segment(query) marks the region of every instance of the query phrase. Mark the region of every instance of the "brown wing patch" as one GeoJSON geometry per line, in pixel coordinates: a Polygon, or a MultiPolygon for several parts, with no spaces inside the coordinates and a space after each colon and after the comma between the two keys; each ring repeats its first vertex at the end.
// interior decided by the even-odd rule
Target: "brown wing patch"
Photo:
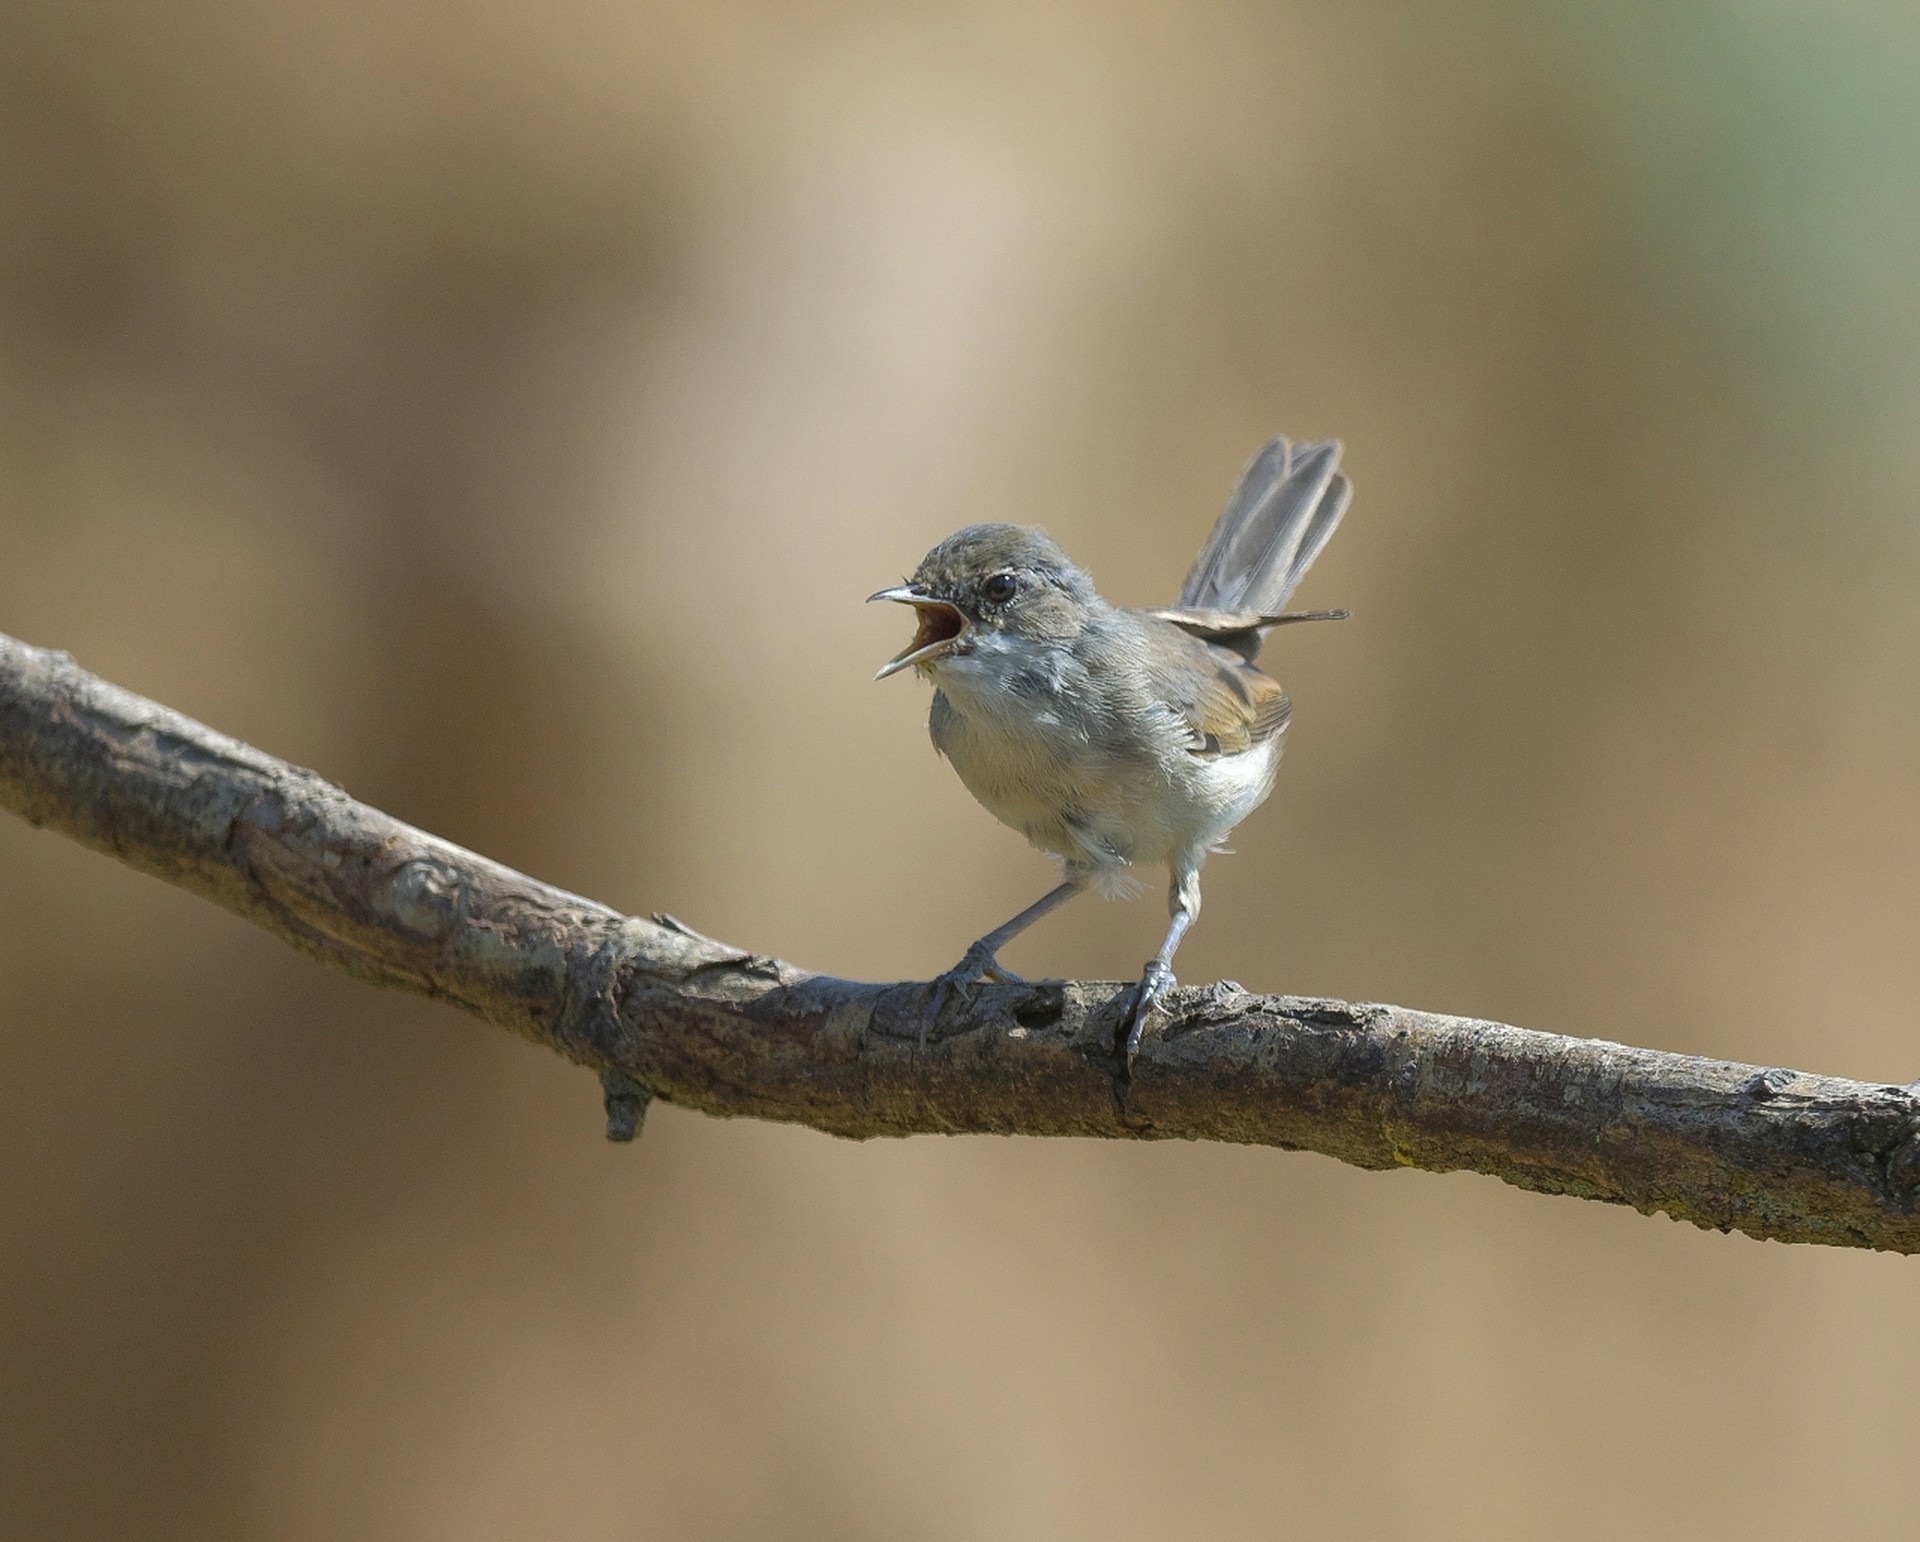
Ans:
{"type": "Polygon", "coordinates": [[[1231,645],[1204,642],[1183,629],[1155,616],[1144,618],[1156,636],[1144,655],[1152,696],[1178,718],[1189,734],[1187,749],[1197,757],[1212,758],[1244,753],[1284,732],[1291,714],[1289,699],[1279,683],[1251,664],[1231,645]]]}
{"type": "Polygon", "coordinates": [[[1244,753],[1283,731],[1290,719],[1290,701],[1279,683],[1223,649],[1209,649],[1214,668],[1188,677],[1183,701],[1169,703],[1179,711],[1194,737],[1189,751],[1202,759],[1244,753]]]}
{"type": "Polygon", "coordinates": [[[1236,679],[1250,682],[1253,712],[1248,732],[1250,744],[1258,744],[1283,732],[1291,719],[1291,704],[1288,695],[1278,682],[1257,669],[1237,661],[1230,668],[1236,679]]]}

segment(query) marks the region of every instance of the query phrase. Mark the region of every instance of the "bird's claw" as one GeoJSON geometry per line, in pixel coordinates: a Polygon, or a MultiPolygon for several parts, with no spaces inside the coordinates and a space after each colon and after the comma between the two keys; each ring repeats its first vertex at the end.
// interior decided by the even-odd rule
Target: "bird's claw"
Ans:
{"type": "Polygon", "coordinates": [[[921,1022],[918,1040],[919,1047],[924,1049],[930,1031],[956,990],[986,980],[1002,984],[1026,984],[1023,978],[999,965],[993,950],[975,942],[955,966],[934,979],[926,1010],[921,1022]]]}
{"type": "Polygon", "coordinates": [[[1170,967],[1156,959],[1148,963],[1138,984],[1134,987],[1122,1025],[1125,1030],[1124,1058],[1129,1071],[1140,1048],[1147,1019],[1152,1009],[1177,981],[1170,967]]]}

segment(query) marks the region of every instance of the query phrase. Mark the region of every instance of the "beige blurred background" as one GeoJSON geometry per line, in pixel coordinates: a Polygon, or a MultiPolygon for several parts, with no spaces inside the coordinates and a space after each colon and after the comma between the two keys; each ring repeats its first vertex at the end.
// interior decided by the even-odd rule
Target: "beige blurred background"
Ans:
{"type": "MultiPolygon", "coordinates": [[[[1359,496],[1301,598],[1357,617],[1276,640],[1297,713],[1278,793],[1213,867],[1182,975],[1484,1015],[1546,1029],[1890,1081],[1920,1076],[1920,439],[1920,23],[1905,6],[1371,5],[952,0],[942,4],[10,0],[0,12],[0,626],[340,781],[390,811],[567,886],[836,973],[923,978],[1048,883],[1050,867],[975,806],[924,741],[925,689],[868,677],[905,634],[862,600],[968,519],[1043,521],[1117,599],[1166,601],[1244,459],[1268,432],[1344,436],[1359,496]]],[[[5,1537],[898,1539],[1911,1537],[1920,1377],[1920,1263],[1731,1238],[1464,1176],[1376,1175],[1270,1150],[972,1139],[867,1144],[656,1108],[638,1147],[607,1147],[590,1077],[453,1013],[337,979],[214,909],[12,819],[0,819],[0,1527],[5,1537]]],[[[1009,954],[1037,972],[1132,976],[1163,923],[1154,897],[1069,908],[1009,954]]]]}

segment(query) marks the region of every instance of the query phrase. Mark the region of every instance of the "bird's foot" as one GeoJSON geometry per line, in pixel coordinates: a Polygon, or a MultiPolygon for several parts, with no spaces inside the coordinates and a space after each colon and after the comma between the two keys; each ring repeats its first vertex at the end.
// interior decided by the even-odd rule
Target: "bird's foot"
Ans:
{"type": "Polygon", "coordinates": [[[1023,978],[1000,965],[992,948],[983,940],[972,945],[957,965],[933,979],[927,1006],[920,1027],[918,1045],[924,1049],[932,1025],[938,1020],[955,990],[986,980],[1002,984],[1026,984],[1023,978]]]}
{"type": "Polygon", "coordinates": [[[1124,1058],[1129,1071],[1140,1047],[1147,1018],[1155,1005],[1177,981],[1170,967],[1156,959],[1148,963],[1140,981],[1134,988],[1122,1025],[1125,1031],[1124,1058]]]}
{"type": "Polygon", "coordinates": [[[984,979],[999,983],[1025,983],[1020,976],[1004,968],[997,959],[996,950],[987,939],[982,939],[971,946],[956,965],[936,978],[935,985],[945,984],[949,988],[976,983],[984,979]]]}

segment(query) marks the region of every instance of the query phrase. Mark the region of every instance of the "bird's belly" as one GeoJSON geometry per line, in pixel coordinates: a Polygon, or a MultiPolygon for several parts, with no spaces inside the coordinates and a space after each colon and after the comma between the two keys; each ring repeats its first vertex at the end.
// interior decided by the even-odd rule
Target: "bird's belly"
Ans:
{"type": "Polygon", "coordinates": [[[1267,797],[1272,788],[1284,740],[1277,735],[1238,754],[1196,761],[1183,777],[1182,804],[1188,809],[1193,845],[1206,849],[1218,844],[1267,797]]]}
{"type": "Polygon", "coordinates": [[[1180,752],[1171,767],[1152,752],[1118,753],[1089,743],[1086,738],[1044,715],[966,712],[949,703],[930,723],[935,743],[975,798],[1000,821],[1022,832],[1035,846],[1094,871],[1166,861],[1184,851],[1207,848],[1220,840],[1267,795],[1278,756],[1277,738],[1244,754],[1204,760],[1180,752]]]}
{"type": "Polygon", "coordinates": [[[1045,723],[1011,725],[979,721],[956,712],[934,734],[936,744],[975,799],[1002,822],[1022,832],[1035,845],[1070,860],[1123,861],[1128,859],[1111,837],[1121,833],[1105,815],[1111,791],[1087,742],[1045,723]]]}

